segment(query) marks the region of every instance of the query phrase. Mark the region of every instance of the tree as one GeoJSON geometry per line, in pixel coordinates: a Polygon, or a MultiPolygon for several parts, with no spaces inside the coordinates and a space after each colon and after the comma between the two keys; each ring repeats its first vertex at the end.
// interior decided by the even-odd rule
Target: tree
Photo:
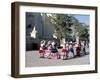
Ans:
{"type": "Polygon", "coordinates": [[[67,38],[71,37],[76,40],[81,38],[86,39],[84,38],[89,38],[89,32],[88,34],[89,30],[88,28],[89,26],[84,23],[85,24],[82,23],[76,18],[72,15],[70,14],[71,15],[67,14],[51,14],[50,19],[51,19],[51,23],[55,25],[55,33],[54,33],[60,41],[61,40],[64,38],[66,39],[67,38]]]}
{"type": "Polygon", "coordinates": [[[75,33],[74,31],[75,35],[74,33],[75,37],[75,38],[79,37],[79,39],[83,39],[86,40],[87,39],[88,41],[89,37],[89,28],[88,30],[89,26],[84,23],[83,23],[78,22],[74,24],[75,33]]]}
{"type": "Polygon", "coordinates": [[[87,25],[83,25],[85,26],[82,26],[79,32],[79,37],[85,40],[89,40],[89,30],[87,25]]]}
{"type": "MultiPolygon", "coordinates": [[[[79,39],[81,38],[82,39],[88,39],[89,37],[89,28],[88,30],[89,26],[84,23],[79,22],[79,20],[78,20],[74,17],[72,15],[73,20],[72,18],[73,22],[72,20],[73,24],[73,36],[77,41],[77,37],[79,39]]],[[[78,41],[79,41],[79,40],[78,40],[78,41]]]]}
{"type": "Polygon", "coordinates": [[[73,25],[72,20],[72,16],[71,16],[67,14],[52,14],[51,18],[50,16],[51,21],[55,26],[55,34],[59,40],[63,40],[61,39],[66,38],[70,36],[71,36],[72,31],[71,26],[73,25]]]}

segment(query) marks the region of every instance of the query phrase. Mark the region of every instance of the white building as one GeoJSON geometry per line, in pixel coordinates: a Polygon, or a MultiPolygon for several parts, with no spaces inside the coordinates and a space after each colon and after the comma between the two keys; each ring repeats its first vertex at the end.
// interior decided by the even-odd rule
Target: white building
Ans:
{"type": "Polygon", "coordinates": [[[41,40],[48,40],[46,41],[51,40],[55,39],[53,37],[54,31],[54,27],[50,21],[47,15],[44,13],[40,14],[42,13],[36,13],[26,12],[26,50],[30,50],[38,48],[39,44],[41,40]]]}

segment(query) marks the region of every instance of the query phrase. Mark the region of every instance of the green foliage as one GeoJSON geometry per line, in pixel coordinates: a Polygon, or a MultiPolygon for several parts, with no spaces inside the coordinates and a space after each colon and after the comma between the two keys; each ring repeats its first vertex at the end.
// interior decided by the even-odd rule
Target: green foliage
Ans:
{"type": "Polygon", "coordinates": [[[51,23],[55,25],[55,32],[56,30],[55,34],[57,37],[57,38],[61,40],[63,38],[67,38],[73,36],[70,34],[74,33],[73,37],[75,38],[76,36],[76,32],[78,37],[79,36],[81,38],[88,38],[89,36],[88,30],[89,32],[88,28],[89,27],[85,24],[79,22],[78,19],[76,19],[73,15],[63,14],[51,14],[50,19],[51,19],[51,23]]]}
{"type": "Polygon", "coordinates": [[[83,28],[82,26],[79,32],[79,37],[85,39],[87,38],[88,40],[89,36],[89,32],[87,31],[89,31],[87,27],[83,26],[83,28]]]}
{"type": "Polygon", "coordinates": [[[51,18],[51,22],[55,25],[56,35],[59,39],[65,38],[69,36],[70,36],[71,32],[72,32],[71,27],[73,23],[72,22],[72,17],[70,15],[64,14],[66,15],[62,14],[57,15],[59,14],[52,14],[51,18]]]}

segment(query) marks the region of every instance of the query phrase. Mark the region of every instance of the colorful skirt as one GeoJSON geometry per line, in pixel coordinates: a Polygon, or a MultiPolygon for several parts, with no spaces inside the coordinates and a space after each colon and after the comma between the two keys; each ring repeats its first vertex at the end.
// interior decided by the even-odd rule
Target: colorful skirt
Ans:
{"type": "Polygon", "coordinates": [[[63,47],[62,52],[66,53],[67,51],[65,47],[64,49],[63,47]]]}
{"type": "Polygon", "coordinates": [[[56,49],[52,49],[51,52],[53,53],[57,53],[59,51],[56,49]]]}
{"type": "Polygon", "coordinates": [[[39,53],[45,53],[45,51],[43,50],[39,50],[39,53]]]}

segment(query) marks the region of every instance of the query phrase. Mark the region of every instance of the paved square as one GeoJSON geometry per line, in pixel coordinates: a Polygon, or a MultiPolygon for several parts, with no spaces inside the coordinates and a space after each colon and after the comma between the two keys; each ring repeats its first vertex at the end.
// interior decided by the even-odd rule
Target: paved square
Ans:
{"type": "Polygon", "coordinates": [[[26,65],[25,63],[26,67],[33,67],[46,66],[57,66],[70,65],[80,65],[89,64],[90,63],[90,59],[89,54],[84,56],[71,59],[67,60],[55,59],[39,58],[39,54],[38,51],[26,51],[25,58],[26,65]]]}

